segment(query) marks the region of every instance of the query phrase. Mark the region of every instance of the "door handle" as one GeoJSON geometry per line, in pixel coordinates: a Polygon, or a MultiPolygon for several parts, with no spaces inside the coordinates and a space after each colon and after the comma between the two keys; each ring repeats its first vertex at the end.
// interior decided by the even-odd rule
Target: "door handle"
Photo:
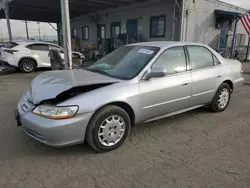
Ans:
{"type": "Polygon", "coordinates": [[[222,76],[221,72],[220,74],[217,75],[217,78],[223,77],[222,76]]]}
{"type": "Polygon", "coordinates": [[[185,86],[189,84],[189,81],[185,81],[180,85],[185,86]]]}

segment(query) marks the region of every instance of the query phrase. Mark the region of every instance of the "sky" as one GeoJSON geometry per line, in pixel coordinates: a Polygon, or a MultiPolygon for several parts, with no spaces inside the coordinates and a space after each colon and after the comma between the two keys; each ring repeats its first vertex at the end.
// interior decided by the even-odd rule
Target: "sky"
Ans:
{"type": "MultiPolygon", "coordinates": [[[[25,37],[26,35],[25,25],[24,21],[11,20],[11,22],[12,32],[13,36],[21,36],[25,37]]],[[[57,32],[47,23],[40,23],[40,30],[41,36],[48,35],[57,35],[57,32]]],[[[231,4],[233,4],[237,6],[242,7],[246,9],[250,9],[250,0],[220,0],[231,4]]],[[[38,26],[37,22],[28,22],[29,35],[32,36],[38,36],[38,26]]],[[[6,22],[3,18],[1,21],[0,19],[0,38],[7,38],[8,36],[7,28],[6,26],[6,22]]]]}
{"type": "Polygon", "coordinates": [[[231,4],[241,7],[242,7],[249,10],[250,8],[250,0],[220,0],[231,4]]]}
{"type": "MultiPolygon", "coordinates": [[[[23,21],[14,20],[10,20],[12,31],[12,35],[15,36],[21,36],[26,37],[26,31],[25,22],[23,21]]],[[[40,34],[43,39],[44,35],[57,35],[57,32],[47,23],[40,22],[40,34]]],[[[28,20],[27,26],[28,24],[28,28],[29,36],[38,36],[39,34],[38,23],[36,22],[29,22],[28,20]]],[[[0,21],[0,38],[7,38],[8,36],[6,21],[7,20],[3,19],[1,20],[0,21]]],[[[55,28],[56,28],[56,24],[52,24],[55,28]]]]}

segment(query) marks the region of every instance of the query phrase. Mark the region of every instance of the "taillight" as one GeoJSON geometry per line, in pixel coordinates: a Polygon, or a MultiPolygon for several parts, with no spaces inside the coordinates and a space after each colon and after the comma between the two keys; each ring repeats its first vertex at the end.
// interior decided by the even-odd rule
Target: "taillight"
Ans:
{"type": "Polygon", "coordinates": [[[18,50],[3,50],[6,52],[13,55],[15,53],[13,52],[18,52],[18,50]]]}
{"type": "Polygon", "coordinates": [[[241,62],[241,73],[245,72],[244,71],[243,64],[241,62]]]}

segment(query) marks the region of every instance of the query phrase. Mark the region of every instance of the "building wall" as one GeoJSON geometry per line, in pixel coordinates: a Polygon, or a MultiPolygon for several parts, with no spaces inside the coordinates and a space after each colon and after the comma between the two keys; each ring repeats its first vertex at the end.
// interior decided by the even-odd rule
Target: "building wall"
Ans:
{"type": "MultiPolygon", "coordinates": [[[[189,15],[184,17],[184,21],[183,28],[184,30],[183,35],[183,39],[187,41],[198,42],[206,44],[209,44],[216,36],[220,34],[220,29],[216,29],[215,26],[215,16],[214,12],[216,9],[235,12],[244,13],[247,11],[245,10],[240,8],[226,3],[215,0],[186,0],[185,4],[185,8],[189,10],[189,15]]],[[[240,34],[247,34],[243,27],[241,23],[238,23],[238,28],[237,33],[240,34]]],[[[233,32],[233,28],[229,33],[230,34],[234,33],[233,32]]]]}
{"type": "MultiPolygon", "coordinates": [[[[183,0],[185,6],[184,10],[189,9],[189,13],[188,17],[184,12],[184,20],[182,25],[183,35],[179,37],[179,31],[181,27],[179,24],[181,20],[177,20],[175,30],[175,36],[173,39],[173,12],[174,0],[152,0],[147,3],[139,4],[113,9],[106,10],[98,13],[98,24],[106,24],[106,38],[110,38],[111,23],[119,21],[121,22],[122,32],[126,32],[126,20],[138,18],[138,33],[144,36],[149,41],[166,40],[179,40],[181,37],[183,41],[200,42],[198,43],[210,44],[221,31],[215,28],[215,12],[214,14],[215,9],[243,13],[247,10],[216,0],[183,0]],[[166,36],[163,38],[150,38],[150,17],[153,16],[161,15],[166,14],[166,36]]],[[[97,25],[90,16],[85,15],[71,20],[71,29],[76,28],[78,29],[78,34],[82,48],[87,47],[90,42],[97,44],[97,25]],[[82,40],[82,27],[89,26],[89,41],[82,40]]],[[[239,21],[237,31],[238,34],[247,34],[240,22],[239,21]]],[[[180,15],[177,11],[176,15],[177,19],[180,15]]],[[[229,33],[229,34],[233,34],[233,28],[229,33]]]]}
{"type": "MultiPolygon", "coordinates": [[[[172,40],[173,14],[173,1],[171,0],[166,1],[158,0],[154,0],[147,3],[140,4],[136,4],[128,7],[121,7],[117,9],[112,9],[98,13],[99,20],[98,21],[99,24],[106,24],[106,38],[110,38],[111,32],[111,23],[119,21],[121,22],[121,32],[126,34],[126,21],[129,19],[138,19],[138,37],[140,33],[149,41],[168,40],[172,40]],[[159,15],[166,15],[166,33],[165,37],[159,38],[150,38],[150,17],[159,15]]],[[[97,24],[91,20],[90,16],[82,16],[71,20],[71,29],[78,28],[78,35],[81,40],[81,47],[86,47],[90,42],[97,43],[97,24]],[[89,40],[87,41],[82,40],[82,27],[89,26],[89,40]]],[[[178,37],[178,34],[176,32],[175,37],[178,37]]]]}

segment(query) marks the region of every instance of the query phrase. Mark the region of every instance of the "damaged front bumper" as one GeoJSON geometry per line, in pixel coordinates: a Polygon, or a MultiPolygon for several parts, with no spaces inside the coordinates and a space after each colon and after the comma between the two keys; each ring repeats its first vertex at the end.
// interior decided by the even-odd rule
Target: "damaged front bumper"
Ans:
{"type": "Polygon", "coordinates": [[[72,118],[67,119],[55,120],[41,117],[32,113],[32,110],[36,107],[28,101],[25,94],[18,104],[17,112],[24,130],[29,136],[47,145],[55,147],[62,147],[82,143],[84,142],[86,129],[89,121],[93,113],[78,114],[72,118]]]}

